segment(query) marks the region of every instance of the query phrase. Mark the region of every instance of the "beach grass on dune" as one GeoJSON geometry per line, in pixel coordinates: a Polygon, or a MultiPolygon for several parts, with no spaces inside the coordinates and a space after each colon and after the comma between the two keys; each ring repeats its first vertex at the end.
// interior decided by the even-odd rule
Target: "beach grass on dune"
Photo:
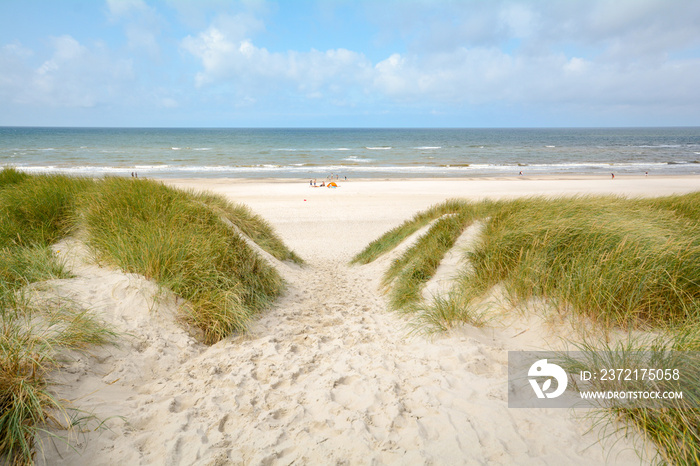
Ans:
{"type": "Polygon", "coordinates": [[[83,349],[115,341],[116,334],[86,311],[64,300],[36,302],[25,293],[27,285],[49,279],[69,278],[69,274],[50,248],[51,244],[74,232],[85,238],[102,260],[128,271],[143,274],[187,300],[183,320],[200,329],[206,342],[212,343],[234,332],[243,330],[253,314],[265,307],[282,291],[284,284],[276,270],[262,259],[230,225],[234,225],[276,258],[302,263],[301,259],[288,249],[264,221],[242,206],[232,206],[220,198],[177,191],[152,181],[125,179],[92,180],[59,176],[31,176],[13,169],[3,169],[0,176],[0,462],[11,464],[31,464],[35,453],[34,439],[38,430],[52,423],[64,429],[73,423],[66,411],[64,403],[53,396],[45,375],[58,366],[59,354],[68,349],[83,349]]]}
{"type": "MultiPolygon", "coordinates": [[[[613,325],[667,325],[683,323],[689,318],[697,318],[700,307],[700,223],[697,219],[700,195],[691,194],[657,199],[628,199],[611,196],[565,198],[526,198],[507,201],[449,204],[462,209],[450,218],[465,225],[480,219],[485,225],[477,245],[467,256],[470,267],[456,278],[452,292],[465,302],[481,299],[497,284],[503,285],[514,301],[526,301],[532,298],[545,298],[599,321],[613,325]]],[[[431,230],[416,241],[416,245],[393,262],[386,273],[385,285],[402,274],[408,277],[413,266],[410,255],[419,253],[420,247],[438,239],[440,234],[431,230]]],[[[397,235],[392,229],[353,259],[358,264],[369,250],[374,258],[394,248],[399,243],[385,240],[397,235]]],[[[418,274],[412,281],[419,287],[431,277],[418,274]]],[[[421,298],[415,293],[403,304],[409,304],[421,298]]],[[[444,207],[430,209],[437,213],[444,207]]]]}
{"type": "Polygon", "coordinates": [[[96,191],[85,197],[81,207],[82,221],[88,234],[88,244],[96,250],[100,258],[127,271],[141,274],[156,281],[187,300],[191,304],[184,317],[187,322],[202,330],[206,342],[213,343],[231,334],[245,329],[251,316],[273,301],[283,291],[283,281],[276,271],[245,243],[244,239],[224,223],[216,211],[201,203],[193,195],[172,189],[153,181],[112,178],[103,180],[96,191]]]}
{"type": "Polygon", "coordinates": [[[19,183],[31,176],[12,167],[7,167],[0,171],[0,188],[11,185],[19,183]]]}
{"type": "Polygon", "coordinates": [[[277,259],[283,261],[290,261],[301,265],[305,262],[293,251],[289,249],[274,231],[272,227],[264,220],[259,216],[252,212],[250,208],[242,204],[232,204],[222,197],[209,193],[190,193],[221,216],[239,228],[243,233],[264,250],[277,259]]]}
{"type": "MultiPolygon", "coordinates": [[[[455,225],[449,241],[469,224],[479,220],[484,224],[478,243],[464,256],[468,265],[456,276],[449,294],[426,301],[419,292],[437,267],[417,267],[415,261],[430,261],[443,255],[442,250],[429,244],[447,244],[437,223],[387,269],[384,282],[388,289],[390,308],[416,313],[415,323],[424,334],[442,330],[461,322],[484,324],[484,318],[476,308],[498,286],[513,303],[546,302],[564,312],[573,312],[595,322],[600,329],[627,328],[650,329],[662,334],[665,342],[677,351],[699,351],[700,341],[700,192],[684,195],[645,199],[630,199],[613,196],[592,196],[560,198],[533,197],[510,200],[471,203],[454,201],[423,212],[376,240],[353,259],[353,263],[366,263],[391,250],[420,227],[448,212],[452,222],[464,222],[462,228],[455,225]]],[[[673,464],[697,464],[700,456],[700,411],[687,401],[671,408],[631,408],[617,404],[604,410],[607,420],[622,419],[642,431],[644,437],[655,443],[661,460],[673,464]]],[[[692,380],[687,389],[694,393],[697,389],[692,380]]],[[[591,346],[586,349],[591,354],[599,348],[591,346]]]]}
{"type": "MultiPolygon", "coordinates": [[[[74,211],[79,194],[93,184],[91,180],[72,178],[64,176],[54,175],[28,177],[3,175],[2,179],[15,179],[12,183],[0,184],[0,194],[1,198],[0,211],[2,218],[0,225],[0,246],[12,245],[23,246],[38,244],[48,245],[67,235],[74,226],[71,216],[74,211]]],[[[10,170],[5,168],[0,174],[10,170]]]]}
{"type": "Polygon", "coordinates": [[[513,298],[524,301],[537,297],[549,299],[571,307],[590,318],[612,325],[625,326],[645,323],[653,326],[682,323],[689,318],[697,318],[700,300],[700,244],[697,227],[672,211],[617,197],[597,197],[553,200],[525,199],[508,202],[493,212],[478,246],[468,257],[475,272],[463,278],[462,283],[470,282],[464,292],[485,293],[497,283],[504,283],[513,298]]]}
{"type": "Polygon", "coordinates": [[[461,200],[449,200],[444,203],[433,206],[425,211],[417,213],[412,219],[406,221],[402,224],[386,233],[376,240],[372,242],[362,251],[355,256],[351,261],[352,264],[366,264],[373,261],[383,254],[393,249],[408,237],[434,220],[445,215],[461,212],[468,208],[469,204],[461,200]]]}
{"type": "Polygon", "coordinates": [[[383,277],[383,285],[391,289],[389,301],[390,307],[396,310],[400,310],[419,300],[422,287],[433,276],[444,256],[452,247],[457,239],[469,224],[464,214],[446,214],[436,220],[425,235],[418,239],[415,244],[400,257],[393,262],[383,277]]]}
{"type": "Polygon", "coordinates": [[[63,303],[49,302],[33,303],[23,291],[28,284],[44,280],[69,277],[68,273],[49,248],[49,244],[67,233],[70,229],[69,214],[74,207],[77,194],[89,183],[56,176],[31,177],[12,170],[2,170],[0,174],[0,321],[0,461],[11,464],[27,464],[32,462],[34,453],[34,438],[41,425],[53,422],[60,425],[67,417],[63,405],[51,394],[46,381],[46,373],[57,365],[57,357],[61,351],[68,349],[84,349],[91,345],[106,343],[114,337],[113,333],[85,311],[63,303]]]}

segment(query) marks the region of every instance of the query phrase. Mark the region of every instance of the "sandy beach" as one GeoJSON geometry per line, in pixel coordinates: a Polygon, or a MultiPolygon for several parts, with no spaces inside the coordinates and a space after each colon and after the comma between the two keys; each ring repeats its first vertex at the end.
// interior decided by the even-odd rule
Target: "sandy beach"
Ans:
{"type": "MultiPolygon", "coordinates": [[[[211,191],[248,206],[270,223],[290,248],[306,261],[305,267],[282,262],[265,255],[287,281],[287,292],[251,326],[250,331],[209,346],[197,342],[175,320],[178,299],[145,278],[94,264],[83,244],[67,239],[53,247],[67,262],[76,278],[50,282],[51,292],[86,306],[125,335],[119,346],[99,349],[88,355],[74,353],[63,370],[52,375],[59,397],[96,419],[71,439],[71,446],[45,437],[37,457],[39,464],[281,464],[645,464],[651,455],[640,460],[636,435],[603,439],[588,420],[568,410],[509,409],[507,403],[507,350],[551,349],[571,333],[565,325],[558,327],[536,315],[509,319],[479,329],[466,326],[429,338],[410,334],[406,318],[387,311],[385,297],[379,289],[380,276],[400,250],[366,266],[349,266],[348,261],[371,241],[423,209],[450,198],[470,199],[599,194],[658,196],[700,191],[700,177],[522,177],[502,178],[371,180],[338,180],[339,188],[309,187],[309,180],[182,179],[164,181],[172,187],[211,191]]],[[[448,256],[437,280],[447,281],[457,264],[448,256]]],[[[466,248],[472,239],[464,237],[459,245],[466,248]]]]}

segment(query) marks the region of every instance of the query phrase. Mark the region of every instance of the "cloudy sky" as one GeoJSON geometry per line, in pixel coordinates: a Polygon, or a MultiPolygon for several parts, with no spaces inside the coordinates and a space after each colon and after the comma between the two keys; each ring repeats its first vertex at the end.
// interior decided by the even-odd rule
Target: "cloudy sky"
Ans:
{"type": "Polygon", "coordinates": [[[345,127],[700,126],[700,0],[326,0],[242,1],[208,0],[0,0],[0,125],[70,126],[345,127]]]}

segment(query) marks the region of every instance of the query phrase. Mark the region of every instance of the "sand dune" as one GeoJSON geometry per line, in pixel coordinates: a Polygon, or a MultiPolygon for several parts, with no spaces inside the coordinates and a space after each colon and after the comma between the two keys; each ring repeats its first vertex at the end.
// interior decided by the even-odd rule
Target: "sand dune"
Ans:
{"type": "MultiPolygon", "coordinates": [[[[407,320],[386,311],[385,298],[378,289],[380,276],[390,257],[365,266],[347,266],[348,260],[370,241],[425,207],[450,197],[521,194],[523,180],[491,183],[488,193],[463,193],[454,182],[346,183],[336,190],[314,189],[300,183],[172,183],[215,190],[246,204],[271,223],[286,242],[309,263],[304,267],[274,262],[289,284],[285,295],[256,321],[246,335],[229,338],[209,347],[200,344],[175,321],[177,299],[142,277],[93,265],[82,244],[72,239],[55,246],[69,261],[76,278],[51,282],[53,292],[90,307],[125,335],[119,348],[102,348],[87,356],[75,354],[63,370],[53,375],[58,395],[106,422],[98,427],[93,421],[72,441],[73,449],[55,440],[44,439],[42,461],[48,464],[609,464],[640,464],[632,437],[612,445],[599,443],[597,433],[584,434],[591,424],[566,410],[519,410],[507,408],[507,350],[546,348],[556,343],[556,331],[539,320],[513,319],[507,327],[463,328],[430,339],[408,335],[407,320]],[[520,183],[517,191],[508,191],[506,183],[520,183]]],[[[690,178],[657,186],[654,192],[662,194],[700,189],[700,179],[690,178]]],[[[631,194],[649,192],[649,180],[641,179],[626,187],[631,194]]],[[[549,191],[570,192],[571,181],[548,181],[549,191]]],[[[581,184],[580,192],[599,191],[581,184]]],[[[539,191],[534,180],[529,192],[539,191]]]]}

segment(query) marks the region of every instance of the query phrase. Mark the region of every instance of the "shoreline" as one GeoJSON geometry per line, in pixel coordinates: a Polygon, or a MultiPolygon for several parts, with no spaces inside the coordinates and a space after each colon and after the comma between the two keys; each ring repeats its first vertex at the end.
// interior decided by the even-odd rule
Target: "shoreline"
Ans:
{"type": "MultiPolygon", "coordinates": [[[[346,180],[342,179],[336,180],[342,182],[359,182],[416,181],[424,182],[431,181],[498,181],[535,180],[611,180],[610,175],[568,174],[547,174],[496,176],[489,175],[466,177],[353,177],[346,180]]],[[[266,182],[271,183],[292,183],[308,182],[310,178],[288,177],[272,177],[266,178],[248,177],[167,177],[149,176],[145,178],[166,182],[175,182],[180,183],[190,181],[194,182],[213,183],[231,182],[250,183],[266,182]]],[[[616,174],[615,179],[639,180],[646,179],[697,179],[700,183],[700,174],[676,175],[661,174],[657,175],[644,175],[616,174]]],[[[316,178],[318,182],[327,178],[316,178]]]]}

